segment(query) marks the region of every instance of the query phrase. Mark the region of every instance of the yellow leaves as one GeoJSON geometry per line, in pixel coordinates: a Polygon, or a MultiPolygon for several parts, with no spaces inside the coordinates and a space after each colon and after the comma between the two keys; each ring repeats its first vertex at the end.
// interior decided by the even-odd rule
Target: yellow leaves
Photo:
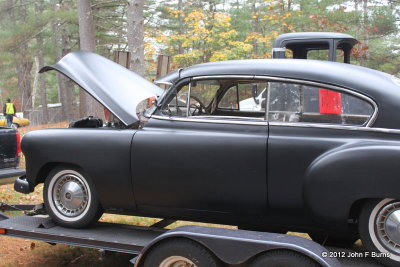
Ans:
{"type": "Polygon", "coordinates": [[[218,51],[214,53],[210,59],[211,62],[220,61],[227,60],[228,58],[227,54],[221,51],[218,51]]]}
{"type": "Polygon", "coordinates": [[[264,36],[260,33],[256,32],[252,32],[246,37],[245,42],[253,42],[255,39],[257,43],[268,43],[272,42],[272,38],[273,40],[276,33],[277,35],[275,36],[279,35],[275,31],[270,34],[265,36],[264,36]]]}
{"type": "Polygon", "coordinates": [[[179,16],[183,16],[184,14],[185,13],[181,10],[172,10],[170,7],[168,11],[171,17],[178,18],[179,16]]]}

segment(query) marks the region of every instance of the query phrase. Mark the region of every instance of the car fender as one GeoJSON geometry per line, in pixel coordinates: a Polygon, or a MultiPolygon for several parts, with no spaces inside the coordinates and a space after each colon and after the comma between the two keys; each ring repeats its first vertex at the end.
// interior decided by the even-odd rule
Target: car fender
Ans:
{"type": "Polygon", "coordinates": [[[361,142],[343,146],[327,152],[316,159],[309,167],[306,172],[304,182],[303,195],[306,205],[310,212],[314,220],[327,226],[337,227],[338,226],[346,227],[352,205],[359,200],[371,198],[400,198],[400,143],[389,141],[378,141],[374,142],[361,142]]]}
{"type": "Polygon", "coordinates": [[[156,238],[143,249],[138,257],[133,260],[135,267],[139,267],[143,266],[147,253],[161,242],[167,241],[172,238],[186,238],[194,241],[200,244],[206,248],[220,260],[229,265],[239,265],[244,263],[261,253],[273,250],[290,250],[305,255],[319,263],[322,266],[330,267],[341,266],[339,262],[336,258],[324,257],[329,252],[322,246],[310,240],[297,236],[282,234],[229,229],[212,227],[196,226],[181,226],[168,231],[156,238]]]}
{"type": "Polygon", "coordinates": [[[71,128],[69,129],[50,129],[34,131],[30,132],[23,137],[21,147],[26,159],[26,179],[29,184],[29,187],[32,192],[36,185],[43,182],[51,169],[58,164],[63,164],[72,165],[83,170],[93,182],[96,191],[104,208],[111,207],[119,207],[130,208],[135,202],[133,196],[131,173],[131,164],[130,160],[132,139],[137,130],[133,129],[120,130],[116,129],[87,129],[71,128]]]}

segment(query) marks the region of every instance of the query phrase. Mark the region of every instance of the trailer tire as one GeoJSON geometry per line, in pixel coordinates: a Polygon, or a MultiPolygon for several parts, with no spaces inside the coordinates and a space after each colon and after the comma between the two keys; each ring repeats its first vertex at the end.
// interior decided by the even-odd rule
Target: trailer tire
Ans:
{"type": "Polygon", "coordinates": [[[221,263],[216,259],[214,255],[201,245],[189,239],[180,238],[178,239],[164,240],[159,244],[154,246],[149,252],[146,256],[144,262],[143,267],[161,267],[184,266],[209,267],[222,267],[221,263]],[[186,264],[184,265],[178,265],[180,264],[186,264]]]}
{"type": "Polygon", "coordinates": [[[46,210],[54,222],[61,226],[72,228],[84,228],[97,221],[103,213],[103,210],[96,195],[93,184],[84,171],[73,166],[65,165],[60,165],[51,170],[45,181],[43,195],[46,210]]]}
{"type": "Polygon", "coordinates": [[[320,267],[321,265],[317,263],[317,262],[306,256],[297,252],[289,250],[273,250],[271,251],[265,252],[255,257],[255,259],[249,263],[248,267],[320,267]]]}

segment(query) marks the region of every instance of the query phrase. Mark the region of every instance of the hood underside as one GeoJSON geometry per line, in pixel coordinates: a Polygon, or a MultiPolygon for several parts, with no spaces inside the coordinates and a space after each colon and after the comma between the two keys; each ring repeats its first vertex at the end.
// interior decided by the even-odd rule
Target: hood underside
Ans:
{"type": "Polygon", "coordinates": [[[155,85],[144,78],[116,63],[97,54],[84,51],[76,51],[70,53],[63,57],[60,61],[53,65],[44,67],[40,71],[40,73],[52,70],[56,70],[70,78],[109,110],[127,126],[139,121],[136,111],[136,106],[145,99],[152,97],[158,97],[163,93],[163,89],[155,85]]]}

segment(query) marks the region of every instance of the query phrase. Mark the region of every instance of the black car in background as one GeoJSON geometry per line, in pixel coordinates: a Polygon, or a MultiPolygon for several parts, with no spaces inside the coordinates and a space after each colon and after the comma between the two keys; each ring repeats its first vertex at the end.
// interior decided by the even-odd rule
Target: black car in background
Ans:
{"type": "Polygon", "coordinates": [[[400,264],[400,142],[400,80],[390,75],[366,68],[340,63],[298,59],[245,60],[208,63],[178,70],[158,80],[158,84],[166,84],[170,87],[165,91],[126,69],[96,54],[81,51],[70,53],[53,66],[45,67],[42,71],[55,69],[69,77],[93,96],[119,119],[98,128],[51,129],[30,132],[24,136],[21,146],[26,158],[27,177],[16,181],[15,190],[30,194],[39,183],[44,183],[45,206],[52,219],[61,225],[69,227],[84,227],[97,220],[105,212],[237,225],[241,228],[280,232],[293,231],[307,232],[316,239],[322,238],[351,243],[360,237],[367,249],[379,255],[381,261],[387,264],[400,264]],[[142,100],[157,96],[152,107],[138,115],[136,107],[142,100]],[[247,106],[253,100],[255,109],[247,106]]]}
{"type": "Polygon", "coordinates": [[[20,168],[19,167],[20,158],[21,154],[20,141],[20,135],[18,131],[12,128],[2,127],[0,125],[0,185],[8,184],[12,183],[19,177],[25,174],[25,170],[20,168]]]}

